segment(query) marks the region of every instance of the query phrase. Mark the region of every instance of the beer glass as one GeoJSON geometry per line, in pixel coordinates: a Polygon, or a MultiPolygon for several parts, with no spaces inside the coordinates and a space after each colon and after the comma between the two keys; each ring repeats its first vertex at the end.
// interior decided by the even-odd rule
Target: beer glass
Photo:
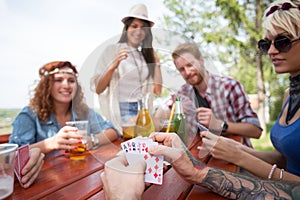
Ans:
{"type": "Polygon", "coordinates": [[[77,148],[72,150],[70,150],[70,159],[73,160],[84,160],[86,157],[86,151],[87,135],[88,125],[88,121],[70,121],[65,123],[67,124],[65,125],[76,127],[78,128],[78,135],[79,133],[82,137],[82,140],[80,144],[73,144],[73,146],[77,146],[77,148]]]}

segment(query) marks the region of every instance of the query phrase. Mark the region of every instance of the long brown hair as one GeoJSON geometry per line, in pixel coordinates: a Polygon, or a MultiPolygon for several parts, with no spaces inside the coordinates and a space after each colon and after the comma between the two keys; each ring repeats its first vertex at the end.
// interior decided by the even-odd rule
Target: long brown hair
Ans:
{"type": "Polygon", "coordinates": [[[88,114],[88,107],[84,101],[84,96],[81,85],[78,83],[77,76],[78,73],[76,67],[67,61],[55,61],[46,64],[39,69],[40,80],[34,90],[34,96],[30,100],[30,108],[35,111],[39,119],[43,121],[46,121],[54,111],[53,99],[51,95],[51,91],[54,83],[54,78],[51,72],[56,69],[60,69],[64,67],[71,68],[76,78],[77,88],[76,93],[74,97],[70,103],[70,107],[77,115],[83,119],[86,119],[88,114]]]}
{"type": "MultiPolygon", "coordinates": [[[[144,24],[144,28],[143,28],[146,34],[145,38],[142,42],[142,49],[141,51],[144,58],[147,64],[149,71],[149,73],[148,78],[150,75],[153,79],[154,76],[154,72],[155,60],[154,52],[152,44],[153,38],[150,24],[148,21],[144,20],[142,20],[144,24]]],[[[127,43],[128,39],[127,36],[127,32],[128,28],[132,22],[135,18],[131,17],[126,21],[125,20],[124,26],[121,37],[120,36],[119,43],[127,43]]]]}

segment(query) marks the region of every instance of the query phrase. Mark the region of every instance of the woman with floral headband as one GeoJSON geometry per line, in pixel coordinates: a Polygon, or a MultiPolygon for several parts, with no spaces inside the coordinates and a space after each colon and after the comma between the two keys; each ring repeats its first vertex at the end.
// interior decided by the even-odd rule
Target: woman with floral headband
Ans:
{"type": "MultiPolygon", "coordinates": [[[[178,174],[188,182],[202,186],[222,196],[232,199],[300,199],[300,136],[299,132],[300,128],[300,64],[299,60],[300,54],[300,1],[278,0],[271,4],[265,12],[263,20],[264,32],[264,38],[258,42],[258,46],[261,51],[268,54],[275,68],[275,72],[279,74],[286,73],[290,73],[290,88],[286,93],[284,98],[282,110],[278,118],[271,131],[271,140],[276,150],[269,152],[260,152],[223,137],[216,136],[211,133],[206,131],[201,133],[203,139],[203,143],[212,149],[211,152],[212,156],[229,161],[251,172],[254,175],[239,173],[235,173],[209,167],[193,158],[182,144],[178,136],[172,133],[156,133],[152,135],[153,140],[163,144],[161,145],[149,147],[149,153],[156,155],[164,155],[164,158],[171,164],[178,174]]],[[[141,199],[142,193],[144,189],[144,185],[139,183],[143,181],[144,174],[142,173],[146,166],[142,161],[131,167],[123,157],[118,157],[106,163],[104,172],[101,176],[104,184],[104,188],[107,199],[113,199],[122,195],[130,198],[141,199]],[[119,183],[126,180],[126,188],[119,183]],[[135,176],[135,179],[129,179],[130,176],[135,176]],[[135,188],[129,191],[128,188],[135,188]]]]}
{"type": "Polygon", "coordinates": [[[152,34],[151,29],[154,24],[154,22],[148,18],[148,14],[147,7],[143,4],[135,4],[130,10],[129,14],[127,15],[121,20],[124,24],[124,28],[118,43],[109,45],[100,56],[96,70],[96,74],[92,79],[92,86],[97,94],[99,95],[99,103],[103,114],[115,124],[117,128],[121,131],[122,123],[129,123],[134,120],[138,110],[138,98],[140,98],[147,93],[160,95],[162,88],[162,77],[159,65],[159,59],[152,46],[153,37],[152,34]]]}
{"type": "Polygon", "coordinates": [[[80,85],[77,79],[78,73],[76,67],[67,61],[54,61],[46,64],[39,69],[40,80],[34,91],[34,95],[30,100],[30,105],[25,107],[18,115],[13,123],[13,130],[9,142],[21,145],[30,144],[30,147],[39,147],[43,153],[47,153],[53,150],[70,150],[77,147],[70,144],[77,144],[80,140],[80,136],[76,134],[77,128],[65,125],[67,121],[71,121],[88,120],[88,149],[95,148],[100,145],[118,139],[118,133],[110,122],[103,119],[100,115],[89,108],[84,102],[84,96],[80,85]]]}

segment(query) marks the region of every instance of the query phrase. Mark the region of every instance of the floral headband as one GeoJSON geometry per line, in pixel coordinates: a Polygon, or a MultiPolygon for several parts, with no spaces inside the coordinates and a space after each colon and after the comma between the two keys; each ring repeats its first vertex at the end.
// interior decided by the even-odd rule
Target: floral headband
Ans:
{"type": "Polygon", "coordinates": [[[54,69],[53,70],[49,72],[45,70],[43,73],[44,76],[46,76],[58,73],[63,73],[72,74],[76,77],[79,75],[72,70],[74,69],[64,69],[56,68],[54,69]]]}
{"type": "Polygon", "coordinates": [[[292,3],[286,2],[282,4],[281,7],[277,5],[271,7],[269,11],[266,13],[266,17],[278,10],[289,10],[291,8],[298,8],[300,11],[300,5],[297,6],[299,7],[295,7],[290,4],[292,3]]]}

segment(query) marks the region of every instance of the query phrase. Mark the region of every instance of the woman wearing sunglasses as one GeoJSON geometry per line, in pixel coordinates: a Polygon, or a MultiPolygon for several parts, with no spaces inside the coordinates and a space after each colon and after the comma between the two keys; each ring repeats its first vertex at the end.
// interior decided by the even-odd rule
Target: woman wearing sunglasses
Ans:
{"type": "MultiPolygon", "coordinates": [[[[300,156],[298,152],[300,152],[300,108],[300,64],[299,60],[300,54],[300,1],[284,1],[280,0],[273,3],[265,12],[263,20],[263,25],[265,30],[264,35],[264,39],[259,40],[258,47],[261,52],[268,55],[272,61],[276,73],[280,74],[285,73],[290,73],[290,87],[285,93],[281,112],[277,120],[271,130],[271,140],[275,149],[273,152],[259,152],[222,137],[217,137],[207,131],[202,133],[203,140],[208,148],[212,148],[211,155],[217,158],[226,160],[238,165],[257,176],[277,180],[295,181],[300,182],[300,156]],[[241,153],[236,153],[238,151],[241,153]]],[[[203,148],[199,147],[200,151],[203,148]]]]}
{"type": "MultiPolygon", "coordinates": [[[[276,150],[268,152],[261,152],[251,149],[232,140],[217,136],[207,131],[201,132],[203,139],[204,146],[211,148],[211,155],[217,158],[223,159],[238,165],[252,173],[254,175],[239,173],[234,173],[209,167],[187,156],[178,136],[175,134],[156,133],[152,135],[153,140],[165,145],[153,146],[149,148],[149,152],[154,155],[164,155],[165,160],[171,163],[176,172],[188,182],[206,187],[212,191],[230,199],[300,199],[300,118],[300,64],[299,60],[300,54],[300,1],[278,0],[271,4],[269,8],[265,11],[263,22],[265,39],[259,41],[258,46],[261,51],[268,54],[274,66],[276,73],[290,73],[290,87],[285,95],[281,112],[271,131],[271,140],[276,150]]],[[[140,162],[133,166],[127,166],[127,162],[122,156],[106,163],[104,172],[101,176],[104,184],[104,188],[107,199],[112,199],[119,194],[126,194],[132,198],[140,199],[145,185],[140,184],[143,180],[143,170],[146,168],[145,163],[140,162]],[[125,172],[140,172],[133,175],[125,172]],[[136,179],[129,179],[128,176],[136,176],[136,179]],[[121,181],[126,181],[126,184],[119,184],[121,181]],[[131,191],[127,188],[136,188],[131,191]]]]}

